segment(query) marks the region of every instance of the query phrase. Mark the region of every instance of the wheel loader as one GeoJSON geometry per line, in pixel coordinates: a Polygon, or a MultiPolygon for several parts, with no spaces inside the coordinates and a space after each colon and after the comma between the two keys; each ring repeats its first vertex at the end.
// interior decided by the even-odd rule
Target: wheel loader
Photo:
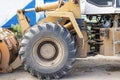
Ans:
{"type": "Polygon", "coordinates": [[[70,71],[74,64],[74,62],[80,58],[85,58],[89,56],[99,55],[98,54],[106,56],[114,56],[119,54],[120,52],[120,4],[120,0],[64,0],[59,0],[58,3],[48,4],[50,5],[39,6],[33,9],[18,10],[17,12],[19,24],[21,25],[21,32],[23,37],[20,43],[19,57],[21,60],[25,70],[32,74],[32,75],[37,77],[40,79],[50,80],[51,79],[58,79],[64,76],[70,71]],[[42,12],[44,11],[46,15],[46,17],[38,22],[33,26],[31,27],[30,23],[30,19],[25,15],[25,13],[36,12],[42,12]],[[87,20],[83,19],[81,15],[86,15],[87,20]]]}

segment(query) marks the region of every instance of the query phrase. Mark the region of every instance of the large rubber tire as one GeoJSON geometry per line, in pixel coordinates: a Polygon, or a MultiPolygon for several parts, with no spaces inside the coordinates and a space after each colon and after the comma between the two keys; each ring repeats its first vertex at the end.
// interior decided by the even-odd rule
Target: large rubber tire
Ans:
{"type": "Polygon", "coordinates": [[[30,28],[25,34],[23,40],[21,42],[21,47],[19,53],[19,54],[24,65],[24,69],[28,71],[33,75],[39,77],[37,78],[48,79],[56,79],[60,78],[65,75],[71,69],[74,62],[75,62],[75,58],[76,48],[74,39],[71,35],[68,30],[57,24],[51,23],[42,23],[44,24],[36,25],[35,26],[30,28]]]}

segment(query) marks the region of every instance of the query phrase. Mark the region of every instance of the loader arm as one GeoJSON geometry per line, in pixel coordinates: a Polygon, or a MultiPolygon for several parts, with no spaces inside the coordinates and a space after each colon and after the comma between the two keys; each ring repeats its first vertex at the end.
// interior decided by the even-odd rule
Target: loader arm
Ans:
{"type": "Polygon", "coordinates": [[[27,18],[24,14],[24,11],[22,10],[18,10],[17,12],[18,16],[18,20],[21,27],[21,31],[22,35],[23,36],[25,32],[29,27],[30,29],[30,25],[29,22],[27,18]]]}
{"type": "Polygon", "coordinates": [[[69,28],[72,27],[70,28],[75,29],[75,32],[76,30],[78,37],[79,35],[79,38],[83,39],[83,36],[81,32],[77,22],[76,23],[76,19],[80,19],[81,17],[79,2],[79,0],[69,0],[69,2],[63,3],[63,0],[60,0],[60,3],[56,3],[48,5],[40,6],[36,7],[35,9],[29,10],[30,9],[26,10],[18,10],[17,12],[19,24],[21,25],[21,32],[23,36],[25,32],[29,27],[30,29],[30,25],[29,22],[27,18],[24,14],[26,12],[34,11],[38,12],[45,11],[53,11],[54,9],[54,17],[53,14],[46,15],[47,17],[42,20],[36,24],[39,24],[45,22],[52,22],[57,23],[57,22],[61,17],[62,19],[62,21],[58,24],[62,24],[61,25],[69,28]],[[72,24],[70,25],[69,26],[69,27],[65,25],[67,24],[64,23],[68,20],[70,20],[72,24]],[[70,13],[74,16],[69,15],[68,17],[66,13],[66,17],[65,14],[64,16],[65,12],[72,12],[70,13]],[[59,14],[59,12],[62,12],[62,14],[59,14]],[[61,7],[58,6],[61,5],[61,7]],[[55,16],[56,15],[58,16],[55,16]]]}
{"type": "Polygon", "coordinates": [[[24,13],[26,12],[30,12],[34,11],[38,12],[45,11],[56,10],[54,9],[58,8],[58,3],[55,3],[53,4],[41,6],[39,6],[34,9],[18,10],[17,12],[18,20],[18,21],[21,27],[21,31],[22,35],[23,36],[26,30],[30,28],[30,26],[29,21],[27,17],[24,13]]]}

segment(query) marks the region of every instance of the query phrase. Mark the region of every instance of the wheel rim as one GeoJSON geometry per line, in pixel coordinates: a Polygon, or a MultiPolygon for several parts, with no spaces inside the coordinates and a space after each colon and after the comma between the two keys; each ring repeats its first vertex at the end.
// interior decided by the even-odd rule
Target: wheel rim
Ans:
{"type": "Polygon", "coordinates": [[[62,50],[63,50],[60,44],[57,40],[50,38],[46,38],[42,39],[36,42],[33,48],[33,56],[34,58],[37,62],[39,64],[42,66],[49,67],[50,69],[50,66],[54,66],[60,63],[63,57],[63,55],[64,55],[62,50]]]}
{"type": "Polygon", "coordinates": [[[37,53],[39,57],[40,58],[46,60],[50,60],[50,61],[55,59],[57,57],[58,53],[58,48],[56,44],[54,42],[50,41],[43,41],[45,42],[41,42],[38,47],[37,49],[37,53]]]}

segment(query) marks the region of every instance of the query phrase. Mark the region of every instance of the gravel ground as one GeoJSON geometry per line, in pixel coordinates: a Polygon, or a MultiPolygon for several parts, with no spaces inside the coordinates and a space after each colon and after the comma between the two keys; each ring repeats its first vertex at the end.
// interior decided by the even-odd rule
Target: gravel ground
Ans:
{"type": "MultiPolygon", "coordinates": [[[[99,55],[98,55],[94,57],[90,57],[83,59],[81,59],[77,60],[75,64],[73,69],[69,72],[70,73],[63,78],[59,80],[120,80],[120,57],[106,57],[99,55]]],[[[4,74],[0,74],[0,80],[38,80],[38,79],[32,76],[28,73],[24,71],[22,67],[20,68],[19,68],[13,72],[12,73],[4,74]]]]}

